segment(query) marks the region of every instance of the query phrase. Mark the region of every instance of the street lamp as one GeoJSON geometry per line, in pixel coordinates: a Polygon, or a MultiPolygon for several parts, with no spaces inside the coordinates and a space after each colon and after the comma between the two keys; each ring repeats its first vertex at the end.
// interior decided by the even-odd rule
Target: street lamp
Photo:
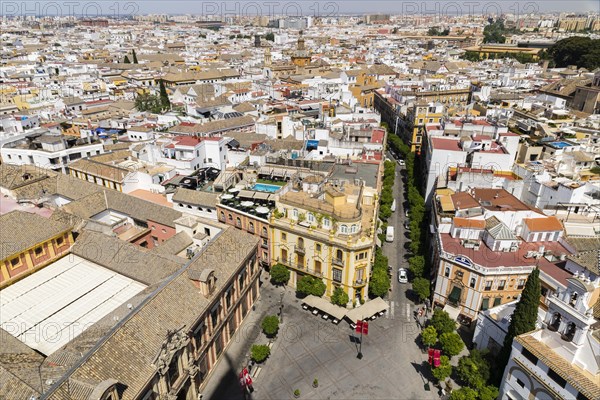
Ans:
{"type": "Polygon", "coordinates": [[[285,293],[285,291],[281,293],[279,309],[280,324],[281,323],[283,322],[283,309],[284,305],[283,304],[283,300],[285,293]]]}

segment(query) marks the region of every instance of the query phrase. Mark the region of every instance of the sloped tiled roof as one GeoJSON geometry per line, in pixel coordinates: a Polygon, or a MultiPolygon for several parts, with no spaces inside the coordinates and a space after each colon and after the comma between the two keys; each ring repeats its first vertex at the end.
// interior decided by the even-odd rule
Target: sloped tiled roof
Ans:
{"type": "Polygon", "coordinates": [[[63,400],[78,400],[69,389],[70,383],[74,380],[82,382],[101,382],[108,379],[116,379],[123,386],[122,399],[127,400],[137,398],[145,388],[149,378],[157,372],[153,363],[165,340],[168,330],[177,330],[184,326],[187,330],[192,329],[197,320],[210,306],[215,300],[215,294],[221,293],[232,276],[258,244],[258,238],[229,226],[191,263],[183,267],[166,283],[150,296],[148,300],[132,313],[92,351],[48,394],[48,399],[63,400]],[[188,278],[187,271],[200,272],[208,268],[213,269],[216,279],[216,289],[209,298],[204,297],[188,278]]]}
{"type": "Polygon", "coordinates": [[[172,199],[174,203],[180,202],[192,205],[203,206],[207,207],[216,208],[218,194],[209,192],[193,190],[182,188],[178,188],[174,195],[172,199]]]}
{"type": "Polygon", "coordinates": [[[0,216],[0,261],[12,255],[19,253],[24,250],[46,241],[70,229],[69,225],[40,216],[41,215],[20,211],[13,211],[0,216]]]}
{"type": "Polygon", "coordinates": [[[576,389],[590,399],[596,399],[600,398],[600,386],[599,381],[600,377],[598,374],[594,375],[569,362],[547,346],[536,339],[529,333],[515,338],[515,340],[532,353],[540,360],[573,386],[576,389]]]}
{"type": "Polygon", "coordinates": [[[511,230],[504,223],[500,221],[494,216],[486,219],[486,228],[490,236],[496,240],[516,240],[517,238],[511,230]]]}

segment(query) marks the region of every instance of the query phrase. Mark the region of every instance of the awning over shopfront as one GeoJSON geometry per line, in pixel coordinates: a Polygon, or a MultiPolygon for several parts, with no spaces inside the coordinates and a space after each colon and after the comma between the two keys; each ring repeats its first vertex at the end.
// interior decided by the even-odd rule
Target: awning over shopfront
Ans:
{"type": "Polygon", "coordinates": [[[346,316],[348,318],[353,322],[358,320],[362,320],[367,319],[383,311],[388,310],[389,304],[379,297],[374,299],[366,302],[362,305],[349,311],[346,316]]]}
{"type": "Polygon", "coordinates": [[[338,320],[342,320],[347,313],[346,309],[330,303],[330,302],[322,298],[312,295],[308,295],[303,301],[303,303],[312,308],[316,308],[338,320]]]}
{"type": "Polygon", "coordinates": [[[443,309],[443,311],[447,312],[449,315],[451,319],[456,321],[460,313],[460,309],[457,307],[451,306],[450,304],[446,304],[443,309]]]}

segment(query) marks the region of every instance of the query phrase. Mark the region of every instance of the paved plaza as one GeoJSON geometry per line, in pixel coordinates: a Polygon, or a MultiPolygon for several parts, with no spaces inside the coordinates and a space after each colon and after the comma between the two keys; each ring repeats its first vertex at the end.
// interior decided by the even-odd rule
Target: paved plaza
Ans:
{"type": "Polygon", "coordinates": [[[296,389],[301,391],[300,399],[440,399],[436,387],[431,384],[425,389],[427,381],[420,373],[427,373],[423,365],[427,358],[418,347],[417,340],[420,330],[413,318],[413,312],[417,306],[408,299],[411,284],[399,284],[397,280],[397,267],[407,267],[405,250],[406,236],[403,226],[404,218],[402,181],[399,168],[393,193],[399,206],[388,222],[396,227],[397,237],[393,243],[384,243],[383,250],[393,269],[391,291],[385,300],[391,307],[384,316],[370,322],[368,336],[363,337],[362,350],[363,358],[358,360],[359,343],[356,335],[345,320],[336,325],[301,308],[302,300],[298,299],[292,289],[275,287],[269,283],[265,274],[261,291],[261,297],[254,311],[250,314],[213,374],[205,392],[206,398],[217,400],[235,400],[245,398],[237,383],[237,374],[249,360],[249,348],[254,343],[266,343],[267,339],[260,332],[260,322],[265,315],[277,314],[284,291],[283,323],[271,349],[271,355],[266,362],[253,370],[255,391],[250,397],[254,400],[274,400],[294,398],[293,393],[296,389]],[[317,388],[311,386],[315,377],[319,383],[317,388]]]}

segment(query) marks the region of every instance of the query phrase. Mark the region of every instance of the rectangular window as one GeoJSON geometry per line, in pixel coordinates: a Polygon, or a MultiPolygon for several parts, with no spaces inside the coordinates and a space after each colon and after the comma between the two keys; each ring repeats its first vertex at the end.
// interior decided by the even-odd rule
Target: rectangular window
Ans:
{"type": "Polygon", "coordinates": [[[319,253],[321,252],[321,244],[316,244],[316,252],[319,253]]]}
{"type": "Polygon", "coordinates": [[[168,369],[168,379],[170,387],[173,387],[177,381],[180,375],[179,368],[179,354],[176,354],[173,358],[173,359],[168,369]]]}
{"type": "Polygon", "coordinates": [[[242,272],[239,276],[238,280],[239,286],[240,293],[243,290],[245,282],[245,278],[246,276],[245,272],[242,272]]]}
{"type": "Polygon", "coordinates": [[[286,233],[283,233],[282,231],[281,236],[282,241],[287,241],[287,237],[286,233]]]}
{"type": "Polygon", "coordinates": [[[450,267],[445,267],[444,277],[445,275],[445,277],[449,277],[450,273],[450,267]]]}
{"type": "Polygon", "coordinates": [[[535,355],[525,348],[523,348],[521,352],[523,356],[529,360],[532,364],[536,365],[538,360],[538,359],[535,355]]]}
{"type": "Polygon", "coordinates": [[[341,282],[342,280],[342,270],[334,268],[332,271],[332,276],[333,280],[337,282],[341,282]]]}
{"type": "Polygon", "coordinates": [[[214,344],[215,342],[215,350],[217,357],[221,354],[223,350],[222,336],[221,334],[215,339],[214,344]]]}
{"type": "Polygon", "coordinates": [[[475,288],[476,282],[476,278],[471,278],[470,281],[470,285],[468,285],[472,288],[475,288]]]}
{"type": "Polygon", "coordinates": [[[517,285],[517,289],[520,290],[524,288],[526,281],[525,279],[519,279],[517,285]]]}
{"type": "Polygon", "coordinates": [[[485,286],[485,291],[490,291],[492,287],[492,283],[494,283],[490,280],[491,281],[486,281],[485,286]]]}
{"type": "Polygon", "coordinates": [[[506,284],[506,280],[500,280],[499,284],[498,285],[498,290],[504,290],[506,284]]]}
{"type": "Polygon", "coordinates": [[[218,325],[219,321],[220,308],[220,304],[216,304],[212,309],[210,313],[211,317],[212,327],[213,329],[218,325]]]}
{"type": "Polygon", "coordinates": [[[566,385],[566,380],[556,373],[554,370],[550,369],[548,371],[548,377],[555,381],[559,386],[564,388],[566,385]]]}
{"type": "Polygon", "coordinates": [[[20,260],[18,257],[11,259],[11,265],[14,267],[18,265],[20,260]]]}
{"type": "Polygon", "coordinates": [[[489,298],[484,298],[482,302],[481,309],[483,311],[487,310],[489,307],[489,298]]]}
{"type": "Polygon", "coordinates": [[[199,350],[204,344],[205,338],[205,334],[207,330],[206,326],[203,321],[196,329],[194,332],[194,338],[196,346],[196,350],[199,350]]]}
{"type": "Polygon", "coordinates": [[[501,298],[499,297],[495,298],[494,301],[493,306],[495,307],[500,305],[501,303],[501,298]]]}
{"type": "Polygon", "coordinates": [[[231,306],[233,287],[234,286],[230,286],[226,291],[225,297],[226,299],[226,306],[228,311],[231,306]]]}

